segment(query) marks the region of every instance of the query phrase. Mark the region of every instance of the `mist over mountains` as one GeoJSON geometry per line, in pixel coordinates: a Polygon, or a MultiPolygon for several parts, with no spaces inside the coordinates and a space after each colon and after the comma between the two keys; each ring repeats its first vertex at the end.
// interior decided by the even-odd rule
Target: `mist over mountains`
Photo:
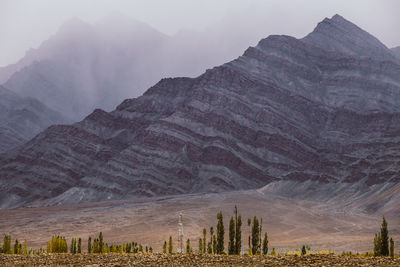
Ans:
{"type": "MultiPolygon", "coordinates": [[[[398,135],[400,131],[400,60],[395,55],[395,50],[389,49],[374,37],[339,15],[335,15],[330,19],[325,19],[308,35],[302,39],[281,35],[273,35],[261,40],[255,47],[250,47],[237,59],[209,70],[195,78],[167,78],[160,81],[139,97],[125,100],[112,112],[96,109],[82,121],[69,125],[56,125],[50,127],[16,150],[3,154],[0,160],[0,201],[2,209],[34,203],[55,205],[135,197],[240,190],[259,188],[266,192],[305,199],[329,201],[340,200],[349,205],[357,205],[374,212],[384,208],[388,212],[396,212],[400,195],[398,135]]],[[[164,54],[166,50],[157,50],[167,37],[153,32],[151,36],[157,39],[153,53],[123,54],[135,44],[135,51],[148,51],[149,44],[131,41],[128,46],[109,51],[103,47],[113,47],[108,43],[93,52],[90,40],[99,41],[99,33],[92,35],[92,26],[79,27],[81,39],[73,38],[77,42],[86,41],[78,46],[68,41],[58,60],[51,59],[35,63],[12,76],[5,85],[19,93],[30,94],[25,82],[35,76],[37,84],[53,79],[53,83],[70,89],[71,94],[64,95],[61,86],[38,87],[32,92],[43,93],[43,102],[50,107],[56,106],[71,117],[83,114],[87,106],[77,110],[68,105],[95,95],[104,96],[113,88],[122,95],[125,83],[146,84],[139,78],[154,65],[154,73],[166,71],[164,66],[158,66],[153,62],[161,56],[163,62],[180,62],[172,60],[173,52],[164,54]],[[79,90],[71,81],[86,83],[92,94],[72,97],[79,90]],[[83,68],[76,72],[72,67],[74,62],[85,62],[94,68],[83,68]],[[105,77],[119,77],[113,86],[101,79],[105,77]],[[123,62],[121,70],[111,62],[119,58],[123,62]],[[44,80],[35,71],[54,74],[44,80]],[[98,54],[106,56],[107,66],[103,65],[98,54]],[[143,64],[132,72],[134,61],[143,64]],[[55,87],[53,97],[44,98],[55,87]]],[[[89,103],[103,103],[106,109],[118,98],[99,97],[89,103]]],[[[185,71],[195,73],[195,68],[185,71]]]]}
{"type": "Polygon", "coordinates": [[[23,96],[35,97],[50,108],[58,111],[71,120],[79,121],[96,108],[101,108],[110,111],[124,99],[141,95],[146,89],[164,77],[185,76],[193,77],[201,74],[204,70],[232,59],[248,45],[247,41],[234,36],[225,37],[221,29],[215,29],[203,32],[185,30],[173,36],[168,36],[143,23],[121,16],[113,15],[92,25],[77,19],[73,19],[64,24],[56,34],[52,36],[37,49],[32,49],[17,63],[0,69],[0,83],[4,83],[5,87],[23,96]]]}
{"type": "Polygon", "coordinates": [[[38,48],[29,50],[17,63],[0,68],[0,84],[19,97],[34,99],[44,107],[52,120],[48,120],[38,116],[34,127],[14,116],[0,118],[0,125],[12,125],[22,130],[23,133],[12,135],[8,126],[0,129],[0,152],[4,152],[24,143],[52,124],[62,124],[81,120],[96,108],[110,111],[126,98],[137,97],[163,77],[180,76],[188,76],[193,77],[201,74],[206,69],[225,62],[237,56],[248,44],[248,40],[257,38],[255,33],[249,33],[243,38],[233,35],[223,26],[209,28],[202,32],[189,30],[183,30],[172,36],[168,36],[143,23],[118,14],[114,14],[92,25],[76,18],[69,20],[52,36],[38,48]]]}

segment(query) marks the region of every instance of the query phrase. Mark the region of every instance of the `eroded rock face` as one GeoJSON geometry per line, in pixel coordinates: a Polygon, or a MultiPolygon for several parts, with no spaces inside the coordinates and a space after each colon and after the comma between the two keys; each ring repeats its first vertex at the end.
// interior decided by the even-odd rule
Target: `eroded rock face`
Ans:
{"type": "Polygon", "coordinates": [[[398,172],[400,117],[400,63],[393,53],[375,38],[339,16],[322,21],[313,32],[303,39],[297,39],[287,36],[271,36],[260,41],[256,47],[251,47],[238,59],[207,71],[195,79],[185,78],[163,79],[139,98],[126,100],[110,113],[97,109],[81,122],[68,126],[54,126],[41,133],[18,151],[4,155],[0,163],[1,207],[8,207],[40,200],[50,200],[54,204],[145,196],[236,190],[261,187],[276,181],[317,182],[323,184],[345,183],[368,187],[384,183],[399,183],[398,172]]]}

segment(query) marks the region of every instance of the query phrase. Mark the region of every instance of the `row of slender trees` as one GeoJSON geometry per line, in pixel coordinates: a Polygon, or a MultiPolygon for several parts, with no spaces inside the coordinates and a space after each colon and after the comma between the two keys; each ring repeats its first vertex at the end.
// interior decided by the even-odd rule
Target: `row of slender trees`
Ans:
{"type": "MultiPolygon", "coordinates": [[[[11,235],[5,235],[3,240],[3,244],[0,248],[0,253],[11,254],[31,254],[54,253],[68,253],[74,254],[83,252],[82,247],[82,239],[73,237],[71,239],[69,250],[68,249],[67,241],[65,237],[61,236],[54,236],[47,242],[47,246],[45,250],[41,248],[37,250],[27,249],[27,242],[25,241],[23,245],[16,239],[14,246],[11,246],[11,235]]],[[[153,251],[152,247],[144,246],[135,242],[126,243],[121,245],[117,244],[113,244],[109,245],[103,241],[103,235],[101,231],[98,237],[92,240],[91,236],[88,238],[87,249],[87,253],[108,253],[112,252],[117,253],[136,253],[141,252],[152,253],[153,251]]]]}
{"type": "Polygon", "coordinates": [[[23,246],[22,248],[22,243],[20,243],[16,238],[14,245],[15,246],[12,246],[11,241],[11,236],[9,235],[5,235],[3,241],[3,245],[4,246],[0,247],[0,253],[11,254],[28,254],[27,245],[26,239],[24,242],[23,246]]]}
{"type": "Polygon", "coordinates": [[[392,238],[389,239],[388,227],[387,222],[384,216],[383,215],[382,222],[380,232],[379,232],[375,234],[374,243],[374,255],[377,256],[389,256],[394,257],[394,242],[392,238]]]}
{"type": "MultiPolygon", "coordinates": [[[[16,239],[12,247],[11,235],[4,235],[3,244],[0,248],[0,253],[13,254],[54,253],[68,253],[68,247],[66,238],[62,236],[54,236],[48,241],[46,250],[40,249],[35,251],[31,249],[27,250],[27,242],[21,243],[16,239]]],[[[205,254],[225,254],[225,230],[222,212],[217,213],[217,223],[215,233],[213,225],[209,228],[209,239],[207,239],[207,229],[203,228],[202,236],[199,240],[198,245],[198,253],[205,254]]],[[[102,231],[98,236],[92,240],[89,236],[87,246],[87,253],[135,253],[142,252],[153,253],[152,247],[145,247],[135,242],[126,243],[121,245],[104,243],[102,231]]],[[[249,228],[248,245],[248,254],[253,255],[267,254],[269,245],[267,232],[264,233],[264,238],[262,238],[262,228],[263,220],[254,215],[253,219],[248,218],[247,223],[249,228]]],[[[242,253],[242,217],[237,211],[236,205],[234,214],[229,221],[229,235],[227,253],[231,255],[238,255],[242,253]]],[[[394,257],[394,243],[393,238],[389,238],[388,225],[385,217],[383,217],[380,232],[375,234],[374,243],[374,256],[389,256],[394,257]]],[[[73,237],[69,247],[69,252],[73,254],[82,253],[82,239],[73,237]]],[[[172,236],[170,236],[168,242],[166,240],[163,245],[163,253],[173,253],[173,245],[172,236]]],[[[192,253],[193,251],[189,239],[186,240],[186,253],[192,253]]],[[[301,250],[301,254],[305,255],[309,247],[303,246],[301,250]]],[[[273,248],[272,255],[276,253],[273,248]]]]}
{"type": "MultiPolygon", "coordinates": [[[[205,254],[226,254],[225,249],[225,243],[224,239],[225,235],[225,230],[223,216],[221,210],[217,215],[217,222],[215,233],[212,225],[209,230],[209,238],[207,243],[207,230],[205,227],[202,232],[202,238],[199,238],[198,247],[198,253],[205,254]]],[[[262,218],[258,219],[255,215],[252,219],[248,218],[249,233],[248,242],[249,248],[248,253],[252,255],[268,254],[268,236],[266,231],[264,234],[264,240],[262,237],[262,218]]],[[[242,248],[242,216],[237,211],[237,207],[235,206],[234,214],[229,221],[229,230],[228,237],[229,235],[227,253],[231,255],[237,255],[241,254],[242,248]]],[[[163,253],[173,253],[172,237],[170,235],[167,247],[167,241],[164,241],[163,249],[163,253]]],[[[191,253],[193,250],[190,245],[190,240],[187,238],[186,245],[186,253],[191,253]]]]}
{"type": "MultiPolygon", "coordinates": [[[[198,253],[203,254],[225,254],[224,241],[225,231],[222,212],[220,211],[217,215],[217,220],[216,233],[214,233],[214,227],[210,226],[210,232],[209,240],[207,243],[207,230],[205,227],[202,232],[202,238],[199,238],[198,247],[198,253]]],[[[247,223],[249,228],[248,245],[248,249],[247,253],[250,255],[268,254],[268,246],[269,244],[267,231],[264,234],[264,238],[262,238],[262,226],[263,222],[262,218],[258,219],[256,215],[252,219],[248,218],[247,223]]],[[[242,216],[237,214],[237,207],[235,206],[234,216],[231,216],[229,223],[229,227],[228,254],[232,255],[237,254],[237,255],[241,254],[242,238],[242,233],[241,229],[242,225],[242,216]]],[[[387,222],[384,216],[383,218],[381,227],[381,231],[375,235],[374,244],[374,256],[389,256],[394,257],[394,243],[393,238],[389,239],[387,222]]],[[[173,247],[172,238],[170,235],[167,247],[167,241],[164,242],[163,249],[163,253],[173,253],[173,247]]],[[[190,244],[190,239],[187,239],[186,244],[186,253],[192,253],[193,250],[190,244]]],[[[303,245],[301,249],[301,254],[305,255],[310,248],[309,246],[303,245]]],[[[277,255],[274,248],[271,253],[273,255],[277,255]]]]}

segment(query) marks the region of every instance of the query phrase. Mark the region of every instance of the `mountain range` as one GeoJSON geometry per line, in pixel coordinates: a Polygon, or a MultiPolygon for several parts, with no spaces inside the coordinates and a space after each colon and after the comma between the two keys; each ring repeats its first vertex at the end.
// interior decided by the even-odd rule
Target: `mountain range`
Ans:
{"type": "Polygon", "coordinates": [[[16,63],[0,68],[0,84],[16,95],[34,100],[47,108],[47,114],[54,119],[50,122],[39,116],[36,120],[35,129],[30,129],[24,121],[17,118],[4,116],[0,118],[0,125],[12,125],[23,130],[24,139],[18,135],[10,137],[10,129],[4,127],[0,129],[0,153],[21,145],[52,124],[62,124],[79,121],[96,108],[111,110],[124,99],[139,96],[150,86],[163,77],[180,75],[189,76],[198,76],[204,69],[229,60],[245,47],[246,40],[255,38],[250,34],[244,38],[224,37],[225,29],[211,29],[203,32],[181,31],[172,36],[168,36],[143,23],[118,14],[113,14],[94,24],[90,24],[76,18],[65,22],[58,31],[36,49],[31,49],[16,63]]]}
{"type": "Polygon", "coordinates": [[[112,15],[94,24],[90,24],[76,18],[68,21],[52,36],[38,48],[29,50],[19,62],[0,68],[0,83],[10,90],[23,96],[28,96],[36,98],[52,109],[56,110],[72,121],[80,121],[97,107],[109,111],[113,109],[124,99],[140,96],[144,91],[163,77],[176,76],[196,76],[200,74],[206,69],[231,59],[244,47],[243,41],[227,41],[228,45],[221,46],[221,38],[207,38],[207,34],[216,34],[190,31],[182,31],[172,36],[165,35],[146,24],[120,15],[112,15]],[[214,49],[217,45],[221,49],[214,49]]]}
{"type": "MultiPolygon", "coordinates": [[[[20,147],[0,156],[0,207],[5,208],[34,204],[53,205],[126,198],[137,196],[152,196],[240,190],[259,188],[264,192],[297,198],[330,201],[340,200],[352,205],[359,205],[370,212],[384,209],[389,212],[399,212],[397,203],[400,199],[399,156],[400,110],[400,60],[396,55],[396,49],[389,49],[374,37],[339,15],[321,21],[312,32],[302,39],[280,35],[273,35],[261,40],[255,47],[250,47],[237,59],[208,70],[196,78],[164,78],[139,97],[125,100],[111,113],[98,108],[81,121],[70,125],[53,125],[20,147]]],[[[16,75],[25,75],[26,68],[12,76],[5,85],[20,93],[15,85],[22,82],[16,75]]],[[[103,91],[114,86],[104,83],[104,89],[93,87],[103,91]]],[[[87,56],[91,51],[82,51],[82,56],[87,56]]],[[[74,112],[59,108],[70,115],[74,112]]]]}

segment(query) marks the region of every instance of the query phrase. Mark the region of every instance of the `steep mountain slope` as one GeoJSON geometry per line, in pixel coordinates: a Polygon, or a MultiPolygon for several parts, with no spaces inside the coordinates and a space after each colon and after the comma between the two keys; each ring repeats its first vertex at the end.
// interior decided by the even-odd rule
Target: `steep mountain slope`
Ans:
{"type": "Polygon", "coordinates": [[[395,47],[391,49],[394,54],[400,59],[400,46],[396,47],[395,47]]]}
{"type": "Polygon", "coordinates": [[[62,123],[67,123],[68,121],[62,116],[53,110],[50,109],[37,100],[32,98],[23,98],[5,88],[0,85],[0,153],[2,153],[24,143],[29,140],[44,129],[53,124],[62,123]]]}
{"type": "Polygon", "coordinates": [[[392,60],[393,54],[389,49],[376,38],[352,23],[348,21],[339,15],[335,14],[331,19],[326,18],[321,22],[318,25],[312,33],[303,38],[303,41],[310,43],[329,51],[338,52],[356,56],[364,56],[379,59],[392,60]]]}
{"type": "Polygon", "coordinates": [[[380,204],[383,199],[392,199],[396,192],[388,193],[387,185],[399,184],[398,170],[400,119],[399,107],[400,77],[400,62],[390,51],[365,32],[338,15],[321,22],[313,32],[302,40],[286,36],[271,36],[260,41],[256,47],[251,47],[238,59],[207,71],[195,79],[185,78],[163,79],[139,98],[126,100],[110,113],[98,109],[82,121],[70,126],[54,126],[41,133],[17,151],[5,155],[0,163],[1,208],[39,201],[55,204],[143,196],[178,194],[196,192],[215,192],[255,188],[270,185],[263,190],[290,195],[290,185],[298,188],[295,195],[304,198],[332,199],[339,196],[341,185],[352,189],[353,196],[348,191],[346,196],[353,197],[371,190],[386,194],[377,201],[371,201],[369,205],[380,204]],[[333,32],[323,24],[333,25],[341,33],[349,32],[349,36],[333,32]],[[322,35],[338,41],[326,46],[322,35]],[[327,188],[325,196],[318,195],[319,186],[327,188]],[[357,40],[340,42],[340,38],[349,40],[352,35],[357,40]],[[368,50],[375,56],[365,57],[368,50]],[[359,50],[355,45],[359,43],[363,44],[359,50]]]}

